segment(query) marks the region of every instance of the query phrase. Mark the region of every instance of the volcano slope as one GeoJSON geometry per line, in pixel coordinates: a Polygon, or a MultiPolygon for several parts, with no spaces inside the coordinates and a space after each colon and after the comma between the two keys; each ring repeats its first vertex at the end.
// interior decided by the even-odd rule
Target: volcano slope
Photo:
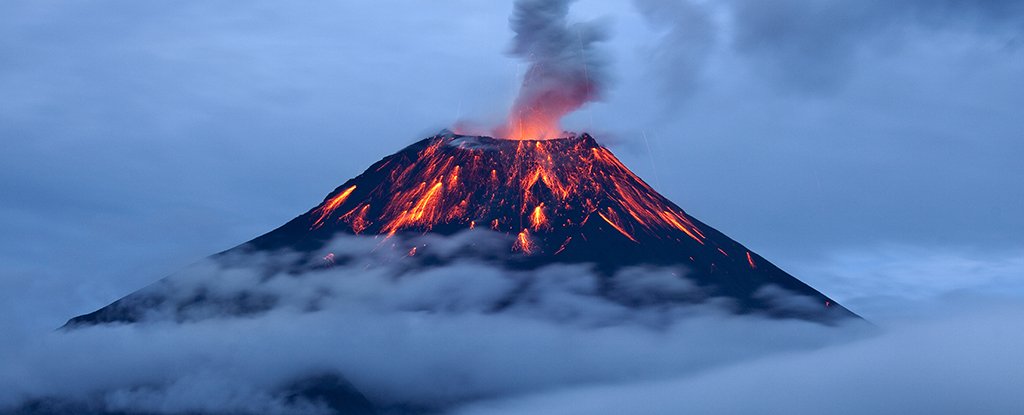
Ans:
{"type": "MultiPolygon", "coordinates": [[[[283,272],[294,275],[356,260],[359,253],[328,253],[331,240],[343,235],[359,235],[380,241],[375,249],[401,250],[405,268],[437,267],[451,261],[469,258],[514,272],[526,272],[555,264],[588,264],[599,279],[600,294],[627,307],[659,304],[700,303],[723,298],[735,313],[756,313],[781,318],[797,318],[830,323],[856,315],[747,248],[691,216],[649,186],[588,134],[549,140],[510,140],[460,135],[444,131],[382,159],[329,194],[321,204],[272,231],[210,258],[225,263],[237,262],[240,256],[290,254],[289,260],[265,270],[267,277],[283,272]],[[653,291],[642,297],[623,295],[605,278],[630,267],[672,267],[697,289],[686,293],[653,291]],[[432,255],[432,245],[407,242],[423,235],[449,236],[467,232],[507,234],[508,245],[490,249],[464,249],[449,255],[432,255]]],[[[230,315],[258,313],[273,307],[275,298],[255,297],[240,290],[239,295],[214,297],[200,290],[192,295],[168,295],[172,281],[180,276],[174,275],[93,312],[70,319],[65,327],[144,320],[150,308],[171,308],[178,319],[187,319],[189,308],[216,305],[230,315]]],[[[518,299],[506,298],[493,306],[495,313],[518,299]]]]}

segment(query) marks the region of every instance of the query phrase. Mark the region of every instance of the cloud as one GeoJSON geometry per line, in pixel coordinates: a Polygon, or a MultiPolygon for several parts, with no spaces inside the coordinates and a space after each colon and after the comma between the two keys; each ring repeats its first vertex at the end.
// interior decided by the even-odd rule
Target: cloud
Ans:
{"type": "Polygon", "coordinates": [[[992,301],[999,302],[1024,296],[1024,252],[1018,249],[995,249],[988,251],[965,249],[916,247],[896,244],[883,244],[872,248],[839,249],[819,258],[802,261],[793,271],[797,275],[814,275],[823,282],[816,287],[824,292],[841,293],[836,299],[867,318],[889,320],[916,317],[915,313],[932,313],[936,311],[920,305],[943,301],[970,308],[992,301]]]}
{"type": "Polygon", "coordinates": [[[826,1],[786,0],[769,3],[753,0],[736,0],[730,2],[735,33],[732,46],[741,54],[752,58],[753,69],[789,87],[808,92],[830,92],[841,86],[867,60],[865,55],[888,49],[898,48],[911,36],[923,32],[929,34],[964,31],[1007,38],[1024,32],[1024,10],[1019,3],[1000,1],[962,1],[958,0],[926,1],[909,0],[893,1],[876,0],[856,1],[830,0],[826,1]]]}
{"type": "MultiPolygon", "coordinates": [[[[716,414],[782,413],[795,414],[890,414],[913,413],[953,414],[966,413],[1020,413],[1024,406],[1016,387],[1024,380],[1024,373],[1019,364],[1024,337],[1016,328],[1024,314],[1024,304],[1018,301],[981,308],[951,316],[925,319],[887,327],[882,335],[844,344],[805,352],[775,355],[754,361],[654,381],[624,382],[562,390],[511,400],[478,404],[463,409],[459,414],[616,414],[626,413],[669,414],[677,413],[716,414]]],[[[948,304],[934,303],[936,309],[946,308],[948,304]]]]}
{"type": "Polygon", "coordinates": [[[817,95],[833,93],[844,86],[850,77],[876,57],[901,48],[904,43],[913,42],[916,36],[933,36],[948,33],[969,33],[1008,42],[1024,33],[1024,7],[1014,1],[910,0],[889,1],[881,0],[850,1],[840,0],[784,0],[769,2],[754,0],[733,0],[722,2],[710,2],[690,0],[634,0],[638,10],[662,37],[648,52],[663,84],[662,92],[673,102],[692,95],[701,82],[704,68],[715,53],[733,52],[750,73],[762,82],[768,82],[784,90],[817,95]]]}
{"type": "Polygon", "coordinates": [[[73,402],[95,408],[157,412],[203,411],[248,413],[304,411],[316,402],[285,399],[284,387],[297,380],[323,373],[338,373],[372,401],[384,407],[447,408],[458,403],[530,393],[581,384],[644,380],[698,371],[784,351],[809,350],[867,335],[871,329],[857,325],[835,327],[795,320],[774,320],[754,315],[734,316],[723,303],[692,304],[643,301],[654,294],[668,298],[687,295],[695,288],[671,268],[628,268],[610,279],[618,296],[602,295],[601,278],[584,266],[553,266],[534,271],[505,271],[480,262],[450,262],[441,266],[411,267],[416,258],[405,257],[407,242],[421,247],[417,255],[436,255],[426,263],[445,264],[445,255],[466,250],[455,246],[490,246],[486,239],[503,237],[489,231],[442,240],[436,236],[404,242],[392,250],[373,237],[344,237],[330,244],[340,266],[302,273],[267,274],[266,269],[295,260],[290,255],[240,255],[221,263],[200,263],[178,276],[146,288],[162,296],[163,303],[151,304],[141,323],[89,326],[49,333],[36,333],[0,347],[9,358],[0,365],[0,407],[12,408],[34,400],[73,402]]]}
{"type": "Polygon", "coordinates": [[[668,110],[674,109],[699,88],[704,76],[705,67],[717,45],[720,27],[714,20],[712,10],[700,3],[689,0],[668,1],[660,0],[633,0],[636,8],[648,23],[658,34],[659,38],[653,45],[646,48],[645,52],[651,59],[647,68],[660,82],[657,89],[668,102],[668,110]]]}
{"type": "MultiPolygon", "coordinates": [[[[642,301],[652,295],[687,296],[694,288],[673,268],[629,268],[610,278],[615,295],[605,296],[587,266],[551,266],[534,272],[501,270],[480,261],[452,261],[470,247],[507,250],[511,241],[502,235],[484,231],[443,237],[380,240],[372,237],[341,237],[328,246],[339,265],[298,274],[291,272],[266,274],[268,269],[300,260],[320,261],[323,252],[305,258],[285,253],[232,256],[222,263],[200,263],[175,279],[156,285],[180,303],[203,293],[204,307],[157,306],[142,323],[102,325],[46,333],[25,333],[0,345],[2,354],[15,357],[0,362],[0,408],[12,409],[27,402],[60,402],[71,407],[158,413],[313,413],[327,410],[322,404],[288,394],[289,384],[325,373],[340,375],[374,404],[397,411],[425,409],[456,413],[746,413],[763,411],[795,413],[838,413],[979,412],[1014,413],[1021,405],[1013,385],[1024,379],[1011,362],[1019,361],[1024,339],[1015,328],[1024,314],[1024,294],[998,290],[1022,278],[1018,255],[984,261],[947,251],[946,259],[887,248],[889,260],[863,259],[876,253],[839,253],[830,268],[877,282],[891,275],[890,286],[863,281],[859,288],[841,284],[850,295],[890,295],[915,312],[880,320],[877,327],[854,323],[838,326],[730,314],[727,304],[681,305],[642,301]],[[263,309],[244,312],[226,306],[242,291],[250,298],[272,298],[263,309]],[[425,264],[406,256],[410,245],[419,246],[425,264]],[[942,273],[965,274],[953,283],[942,273]],[[966,290],[974,297],[945,295],[966,290]]],[[[802,299],[768,287],[760,294],[789,307],[803,307],[802,299]]]]}
{"type": "MultiPolygon", "coordinates": [[[[0,412],[39,402],[71,408],[152,413],[313,413],[327,410],[320,401],[296,398],[289,385],[324,374],[338,376],[377,406],[395,411],[436,410],[458,413],[676,413],[684,409],[699,413],[747,413],[762,407],[785,412],[902,413],[971,406],[1002,413],[1020,405],[1011,386],[1019,375],[1007,362],[1018,361],[1024,338],[1013,329],[1024,314],[1024,294],[993,296],[1024,275],[1017,254],[984,260],[950,252],[928,256],[890,247],[875,253],[841,253],[818,269],[865,281],[840,283],[830,295],[887,295],[913,312],[879,321],[879,328],[853,321],[837,326],[732,313],[727,301],[699,305],[650,300],[686,298],[695,290],[682,269],[637,267],[623,270],[604,282],[585,265],[556,265],[533,271],[500,270],[484,260],[462,261],[455,259],[471,249],[508,253],[512,241],[505,235],[478,229],[451,237],[432,235],[408,239],[341,236],[320,253],[239,254],[203,262],[146,289],[161,296],[139,323],[90,326],[53,332],[24,332],[0,344],[0,354],[15,357],[0,362],[0,412]],[[334,253],[335,266],[297,273],[289,268],[304,260],[322,266],[327,252],[334,253]],[[968,290],[974,298],[943,295],[968,290]],[[946,274],[965,274],[952,282],[946,274]],[[409,258],[409,246],[421,248],[409,258]]],[[[767,286],[759,294],[783,307],[806,307],[802,299],[767,286]]]]}

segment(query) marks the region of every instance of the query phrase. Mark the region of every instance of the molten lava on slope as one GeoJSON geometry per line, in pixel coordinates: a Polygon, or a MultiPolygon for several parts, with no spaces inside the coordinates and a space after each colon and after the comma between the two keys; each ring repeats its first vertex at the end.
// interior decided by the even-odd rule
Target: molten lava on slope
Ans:
{"type": "MultiPolygon", "coordinates": [[[[587,134],[547,140],[512,140],[460,135],[446,131],[416,143],[377,162],[360,175],[341,185],[316,207],[274,230],[211,258],[228,266],[248,258],[300,257],[263,271],[269,277],[282,272],[299,275],[308,271],[367,261],[369,252],[331,252],[331,242],[346,236],[374,240],[376,249],[396,253],[384,262],[406,269],[426,269],[464,260],[507,270],[510,275],[524,275],[557,264],[580,264],[592,271],[605,297],[626,307],[665,304],[696,304],[714,299],[734,312],[829,321],[855,314],[723,234],[692,217],[650,187],[587,134]],[[640,298],[617,287],[614,276],[632,268],[668,268],[697,289],[684,295],[660,294],[640,298]],[[507,245],[463,246],[455,250],[416,241],[427,237],[485,239],[502,235],[507,245]]],[[[70,325],[139,320],[149,308],[174,301],[173,284],[161,283],[130,295],[95,312],[72,319],[70,325]]],[[[273,300],[255,301],[243,290],[216,307],[254,312],[265,309],[273,300]]],[[[173,306],[183,311],[214,300],[202,289],[173,306]]]]}
{"type": "Polygon", "coordinates": [[[663,198],[623,165],[611,152],[600,146],[588,135],[548,140],[506,140],[445,134],[429,139],[377,164],[369,172],[387,172],[370,180],[355,180],[343,186],[314,210],[309,230],[316,231],[331,222],[333,231],[342,226],[353,233],[375,233],[393,235],[398,231],[425,232],[435,230],[448,233],[456,229],[469,229],[477,223],[489,223],[493,229],[538,242],[546,251],[570,243],[571,235],[556,241],[549,240],[553,235],[578,234],[590,220],[602,221],[631,242],[640,243],[635,235],[641,234],[656,238],[679,238],[678,232],[703,245],[705,236],[683,211],[663,198]]]}
{"type": "MultiPolygon", "coordinates": [[[[389,239],[428,234],[451,235],[471,230],[488,229],[508,235],[511,241],[506,252],[493,252],[486,258],[517,269],[532,269],[555,263],[587,263],[608,274],[630,266],[678,266],[710,296],[734,299],[739,311],[760,311],[773,309],[764,287],[772,286],[813,300],[819,308],[836,310],[835,302],[780,269],[747,248],[692,217],[649,186],[588,134],[545,140],[511,140],[461,135],[445,131],[385,158],[336,189],[318,206],[280,228],[243,245],[244,249],[264,252],[282,249],[317,252],[339,234],[377,235],[384,247],[389,239]]],[[[431,247],[419,247],[417,255],[429,254],[431,247]]],[[[853,315],[844,309],[838,314],[853,315]]]]}

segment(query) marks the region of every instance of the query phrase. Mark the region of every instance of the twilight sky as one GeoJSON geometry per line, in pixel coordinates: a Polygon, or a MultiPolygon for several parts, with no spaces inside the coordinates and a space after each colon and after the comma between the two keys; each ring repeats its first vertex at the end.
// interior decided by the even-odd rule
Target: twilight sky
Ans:
{"type": "MultiPolygon", "coordinates": [[[[500,125],[514,101],[526,64],[512,55],[511,0],[245,1],[13,0],[0,2],[0,402],[0,414],[36,399],[61,399],[116,411],[152,413],[309,413],[280,395],[280,386],[309,374],[339,373],[377,403],[423,405],[461,414],[730,413],[1023,413],[1024,341],[1024,123],[1024,1],[1009,0],[577,0],[570,13],[594,55],[519,56],[527,61],[568,59],[608,81],[600,99],[565,119],[566,129],[590,132],[651,185],[685,209],[875,323],[829,327],[802,321],[731,315],[709,304],[689,308],[625,307],[604,300],[584,267],[558,266],[539,270],[534,302],[496,314],[489,305],[518,287],[499,271],[468,262],[426,269],[392,281],[378,257],[297,278],[265,278],[260,264],[280,258],[246,258],[255,268],[226,271],[199,260],[273,229],[319,203],[331,190],[386,155],[455,124],[491,128],[500,125]],[[210,310],[210,318],[53,331],[70,317],[96,309],[190,264],[189,277],[178,282],[230,293],[250,289],[279,295],[280,305],[260,315],[235,318],[210,310]],[[322,309],[308,311],[308,294],[323,300],[322,309]]],[[[640,269],[614,276],[644,289],[664,289],[665,270],[640,269]]],[[[365,252],[372,240],[354,237],[335,240],[339,248],[365,252]]]]}
{"type": "MultiPolygon", "coordinates": [[[[53,328],[70,316],[90,311],[211,253],[234,246],[283,223],[318,203],[328,192],[375,161],[458,121],[496,126],[512,103],[524,65],[508,55],[510,2],[385,0],[372,3],[311,1],[68,2],[35,0],[2,2],[0,12],[0,293],[5,330],[53,328]]],[[[803,280],[871,318],[894,313],[891,299],[927,299],[965,290],[1024,295],[1024,33],[1024,4],[1018,1],[912,0],[837,0],[617,1],[579,0],[571,9],[575,20],[601,19],[611,36],[603,45],[610,84],[603,99],[566,119],[567,129],[591,132],[643,178],[690,213],[755,250],[803,280]]]]}

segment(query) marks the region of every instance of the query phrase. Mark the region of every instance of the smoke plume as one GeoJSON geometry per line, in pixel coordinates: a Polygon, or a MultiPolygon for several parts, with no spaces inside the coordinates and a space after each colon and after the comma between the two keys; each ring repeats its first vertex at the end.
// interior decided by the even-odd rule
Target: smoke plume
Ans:
{"type": "Polygon", "coordinates": [[[605,80],[604,67],[605,60],[594,46],[607,38],[607,31],[599,22],[569,23],[567,17],[572,0],[518,0],[515,5],[514,13],[510,20],[510,25],[515,34],[510,54],[530,64],[506,125],[498,129],[497,136],[520,139],[544,139],[557,137],[562,133],[558,122],[565,115],[600,97],[605,80]]]}

